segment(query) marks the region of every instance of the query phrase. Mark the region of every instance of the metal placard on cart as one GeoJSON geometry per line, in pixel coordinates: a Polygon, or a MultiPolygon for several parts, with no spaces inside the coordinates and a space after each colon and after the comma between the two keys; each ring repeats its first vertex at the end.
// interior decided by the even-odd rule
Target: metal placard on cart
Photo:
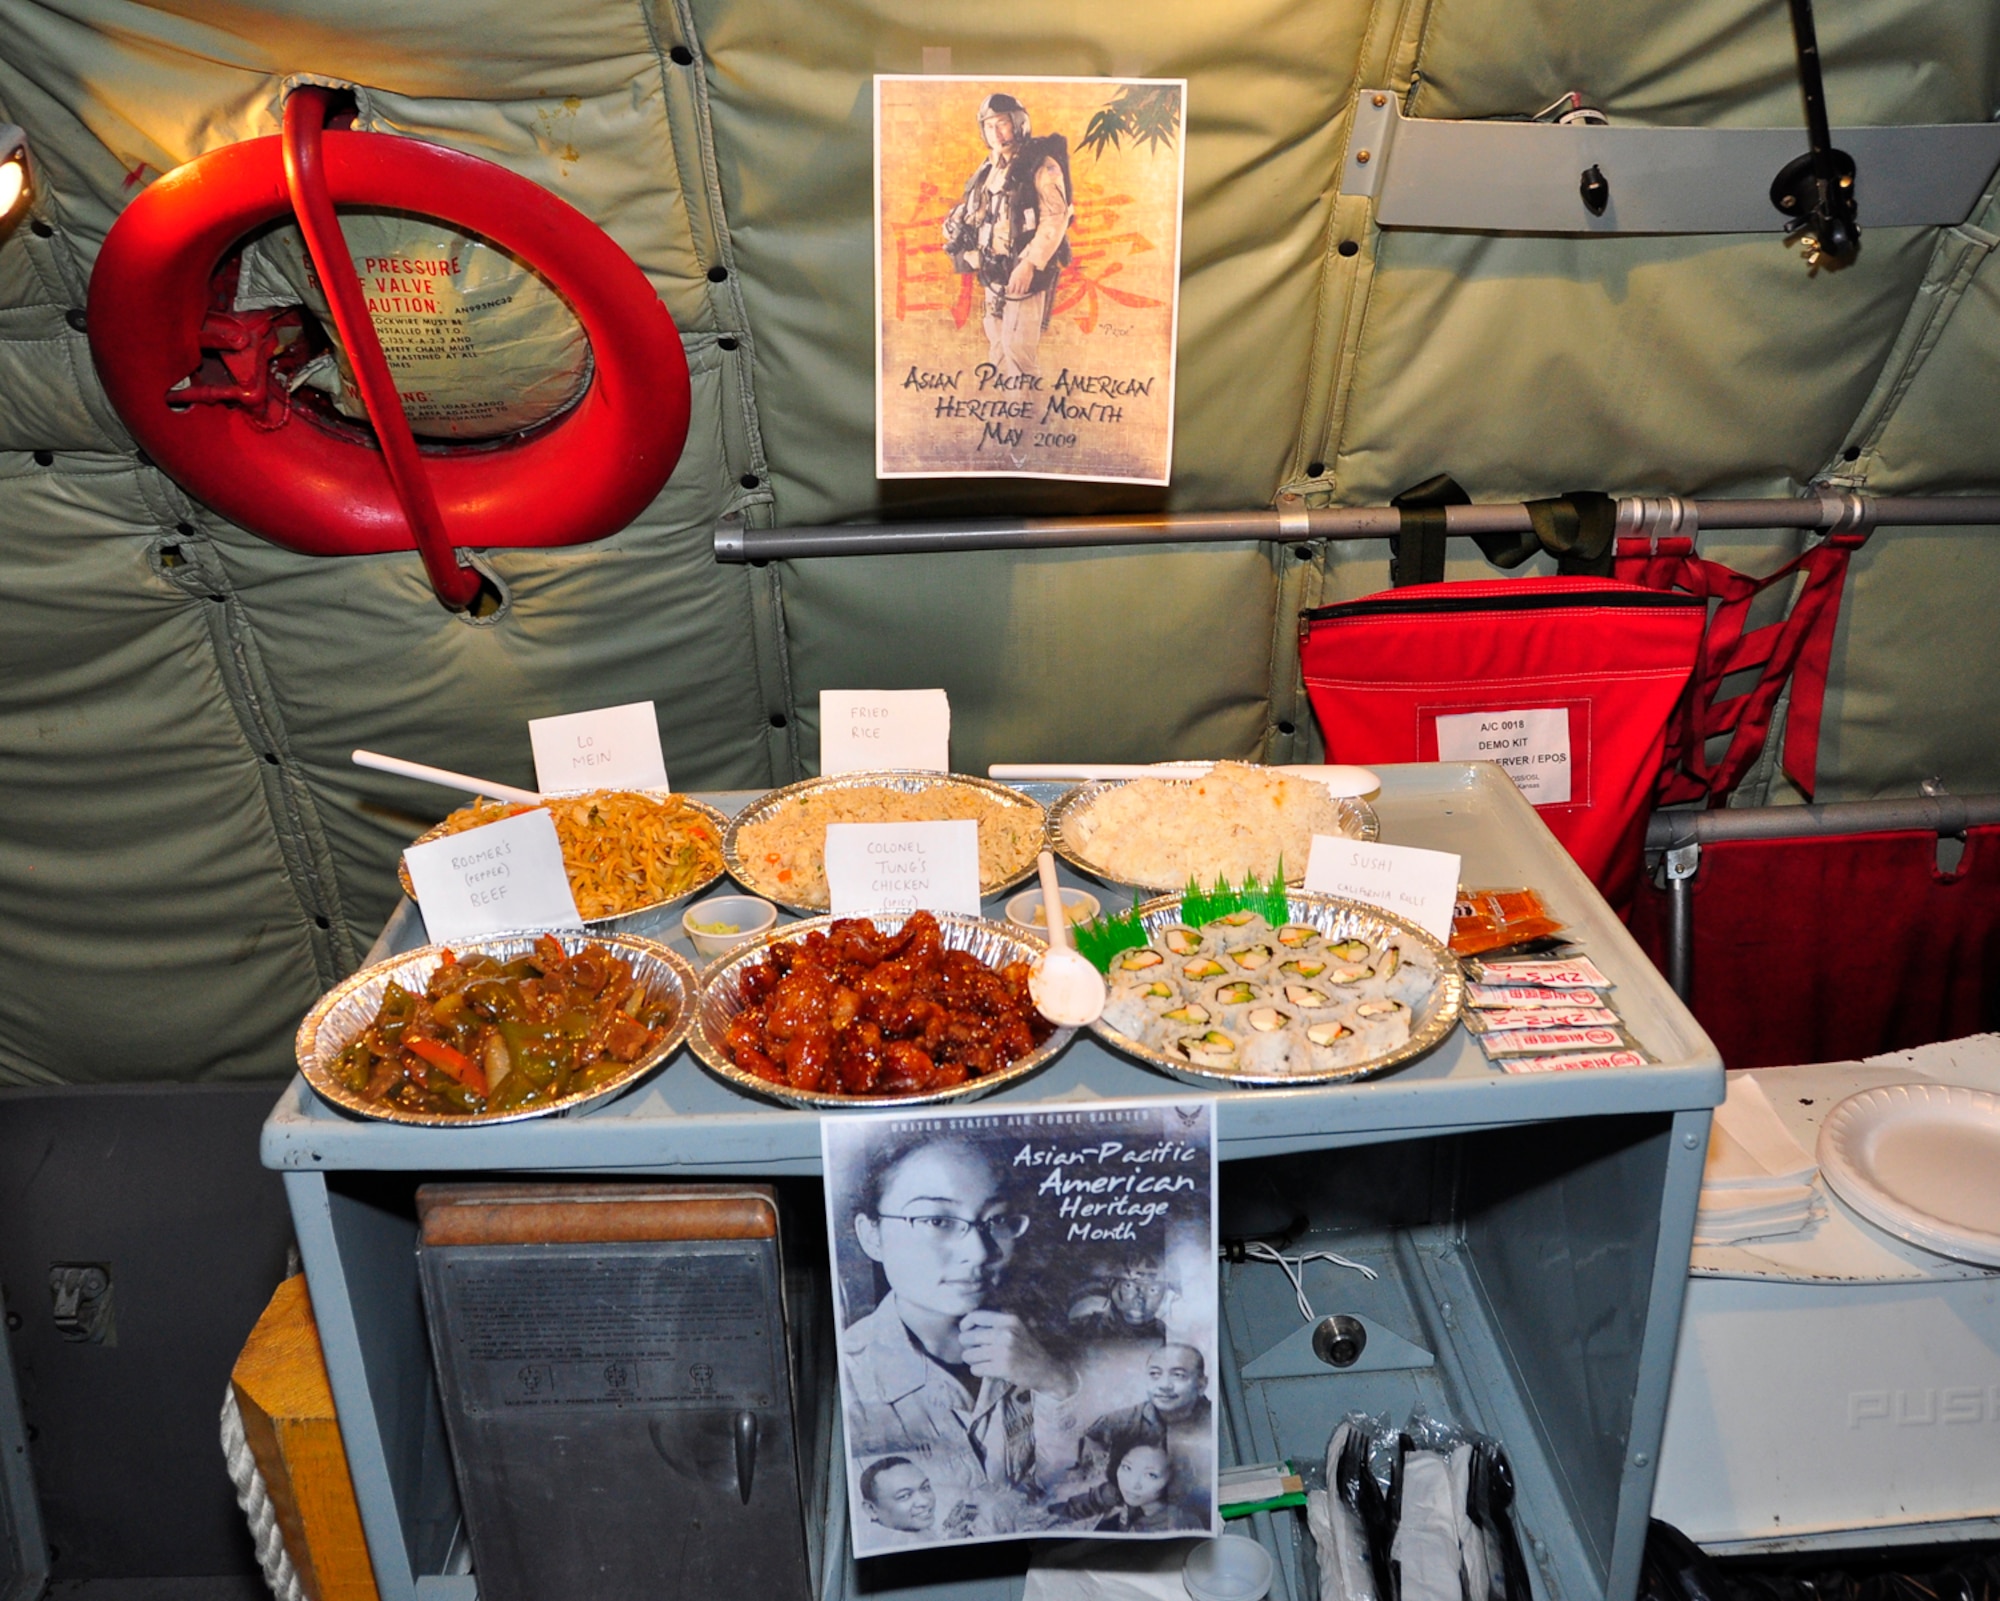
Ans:
{"type": "Polygon", "coordinates": [[[807,1597],[809,1586],[775,1210],[769,1191],[701,1186],[428,1186],[419,1194],[421,1275],[446,1422],[482,1601],[539,1601],[554,1595],[588,1595],[595,1601],[807,1597]]]}

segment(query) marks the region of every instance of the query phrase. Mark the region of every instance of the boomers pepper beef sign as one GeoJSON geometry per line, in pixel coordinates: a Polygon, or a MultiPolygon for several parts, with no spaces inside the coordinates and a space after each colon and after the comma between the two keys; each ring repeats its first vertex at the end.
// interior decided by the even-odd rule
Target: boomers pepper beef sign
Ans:
{"type": "Polygon", "coordinates": [[[881,477],[1022,476],[1165,484],[1170,474],[1183,173],[1184,81],[938,76],[876,77],[877,465],[881,477]]]}

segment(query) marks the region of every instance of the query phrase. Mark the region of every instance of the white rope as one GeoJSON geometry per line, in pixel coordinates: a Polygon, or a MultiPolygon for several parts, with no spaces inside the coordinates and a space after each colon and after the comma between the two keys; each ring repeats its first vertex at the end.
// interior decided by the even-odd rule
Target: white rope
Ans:
{"type": "Polygon", "coordinates": [[[1306,1294],[1302,1276],[1304,1266],[1311,1261],[1322,1261],[1359,1272],[1371,1282],[1380,1276],[1373,1268],[1335,1252],[1320,1250],[1308,1251],[1289,1258],[1267,1243],[1254,1240],[1243,1245],[1246,1256],[1279,1265],[1293,1286],[1302,1317],[1309,1323],[1317,1321],[1317,1316],[1306,1294]]]}
{"type": "Polygon", "coordinates": [[[232,1386],[227,1388],[220,1418],[222,1450],[238,1501],[247,1518],[259,1563],[267,1583],[277,1601],[309,1601],[287,1553],[275,1509],[250,1447],[232,1386]]]}

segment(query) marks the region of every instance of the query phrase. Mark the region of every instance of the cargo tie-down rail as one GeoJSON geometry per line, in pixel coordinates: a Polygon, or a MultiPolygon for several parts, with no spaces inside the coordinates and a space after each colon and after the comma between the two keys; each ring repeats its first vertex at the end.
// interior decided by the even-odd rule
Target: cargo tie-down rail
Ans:
{"type": "MultiPolygon", "coordinates": [[[[1232,512],[1163,512],[1065,517],[966,518],[810,527],[751,528],[738,513],[719,518],[713,534],[717,561],[737,563],[817,557],[1200,543],[1389,539],[1430,530],[1441,510],[1446,535],[1527,534],[1535,529],[1534,513],[1525,501],[1421,508],[1385,506],[1310,508],[1298,504],[1232,512]]],[[[1782,529],[1851,533],[1896,526],[1938,527],[2000,525],[2000,497],[1871,497],[1829,489],[1807,497],[1697,500],[1674,497],[1622,497],[1615,502],[1617,537],[1687,537],[1704,530],[1782,529]]]]}

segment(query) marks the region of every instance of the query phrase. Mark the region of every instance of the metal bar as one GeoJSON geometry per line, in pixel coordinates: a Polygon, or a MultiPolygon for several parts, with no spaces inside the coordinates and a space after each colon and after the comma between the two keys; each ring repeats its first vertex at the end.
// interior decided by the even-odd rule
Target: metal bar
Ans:
{"type": "Polygon", "coordinates": [[[28,1437],[6,1331],[0,1327],[0,1601],[36,1601],[43,1593],[49,1577],[49,1553],[28,1450],[28,1437]]]}
{"type": "Polygon", "coordinates": [[[1815,158],[1815,171],[1823,181],[1831,179],[1831,170],[1823,168],[1819,160],[1832,145],[1824,96],[1811,0],[1790,0],[1790,12],[1795,41],[1811,151],[1815,158]]]}
{"type": "Polygon", "coordinates": [[[1661,852],[1722,841],[1828,837],[1895,831],[1923,830],[1954,838],[1970,827],[2000,824],[2000,793],[1962,797],[1948,796],[1778,807],[1656,812],[1648,825],[1646,850],[1661,852]]]}
{"type": "MultiPolygon", "coordinates": [[[[1222,542],[1292,542],[1395,538],[1402,529],[1402,514],[1393,507],[1319,508],[1287,507],[1233,512],[1170,512],[1054,518],[964,518],[890,523],[754,529],[734,515],[719,520],[714,531],[715,560],[732,563],[817,557],[1222,542]]],[[[2000,525],[2000,497],[1867,497],[1829,492],[1812,497],[1678,502],[1706,529],[2000,525]]],[[[1526,505],[1518,502],[1446,507],[1447,532],[1456,535],[1525,531],[1533,526],[1526,505]]],[[[1637,508],[1653,503],[1629,496],[1620,502],[1620,530],[1645,528],[1637,508]]]]}
{"type": "MultiPolygon", "coordinates": [[[[1403,117],[1397,92],[1366,88],[1358,93],[1339,189],[1344,198],[1372,199],[1379,227],[1594,237],[1638,234],[1779,236],[1793,220],[1774,203],[1772,178],[1806,151],[1806,128],[1673,127],[1496,120],[1461,121],[1403,117]],[[1606,185],[1604,210],[1593,213],[1581,192],[1580,177],[1594,166],[1606,185]]],[[[2000,161],[2000,125],[1981,123],[1839,127],[1826,131],[1832,146],[1859,167],[1861,188],[1836,192],[1859,197],[1860,220],[1870,226],[1952,226],[1965,222],[2000,161]]]]}
{"type": "Polygon", "coordinates": [[[1673,1377],[1702,1179],[1705,1167],[1712,1114],[1708,1108],[1676,1112],[1665,1136],[1664,1170],[1646,1312],[1630,1400],[1631,1412],[1612,1548],[1603,1592],[1607,1597],[1637,1594],[1665,1427],[1668,1393],[1673,1377]]]}
{"type": "MultiPolygon", "coordinates": [[[[418,1402],[392,1373],[370,1374],[366,1340],[358,1325],[349,1274],[366,1272],[365,1264],[347,1262],[332,1210],[326,1176],[318,1172],[287,1172],[284,1180],[359,1512],[381,1601],[416,1601],[416,1587],[381,1411],[418,1402]]],[[[417,1294],[412,1270],[410,1300],[417,1294]]]]}
{"type": "Polygon", "coordinates": [[[1668,980],[1675,993],[1685,1003],[1692,999],[1692,903],[1693,877],[1670,874],[1666,883],[1669,895],[1668,916],[1668,980]]]}

